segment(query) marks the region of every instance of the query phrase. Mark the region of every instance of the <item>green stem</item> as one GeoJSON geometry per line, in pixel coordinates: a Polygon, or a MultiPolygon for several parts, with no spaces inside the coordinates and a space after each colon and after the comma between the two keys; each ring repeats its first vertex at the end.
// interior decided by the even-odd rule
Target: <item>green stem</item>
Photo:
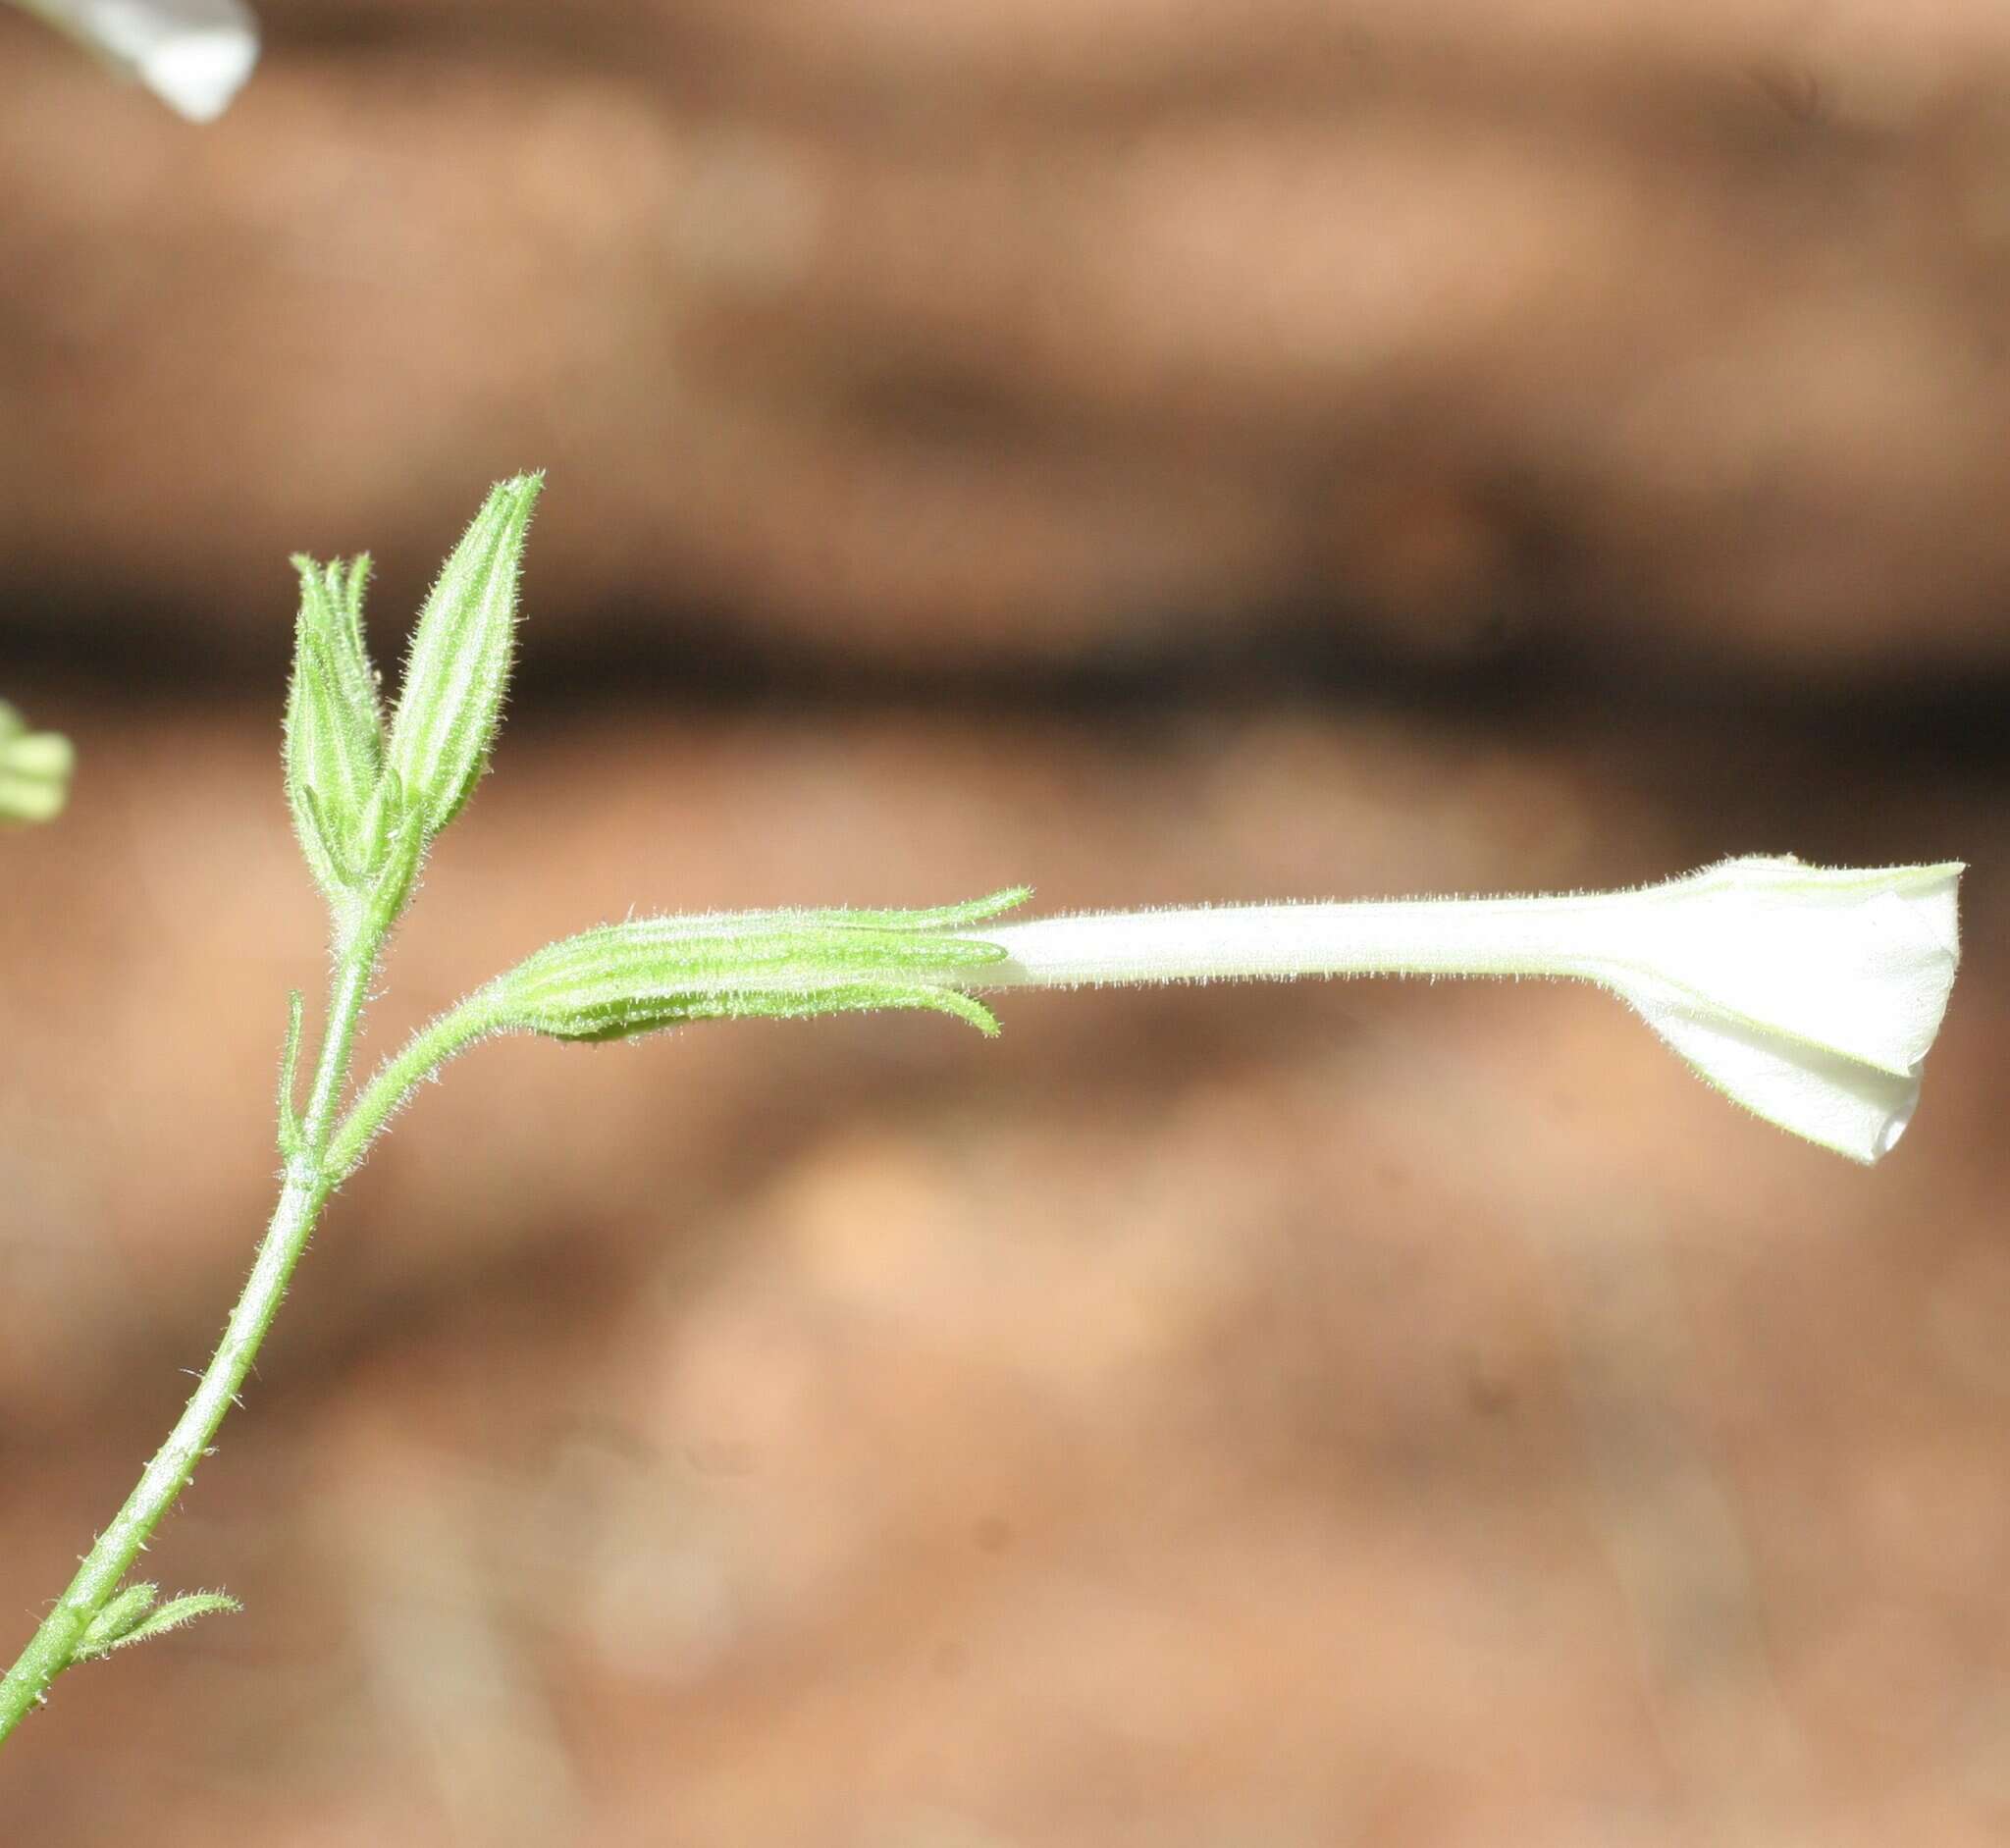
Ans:
{"type": "Polygon", "coordinates": [[[424,1027],[377,1071],[335,1132],[326,1151],[325,1168],[337,1185],[359,1163],[370,1143],[408,1098],[412,1090],[450,1058],[496,1029],[495,1015],[489,989],[478,990],[424,1027]]]}
{"type": "Polygon", "coordinates": [[[346,948],[331,989],[328,1025],[315,1071],[298,1152],[289,1160],[279,1200],[250,1273],[213,1358],[179,1420],[116,1516],[86,1555],[69,1586],[0,1684],[0,1742],[43,1700],[51,1683],[72,1662],[79,1643],[192,1476],[246,1377],[324,1204],[343,1173],[328,1160],[334,1115],[348,1073],[354,1038],[386,932],[375,927],[346,948]]]}

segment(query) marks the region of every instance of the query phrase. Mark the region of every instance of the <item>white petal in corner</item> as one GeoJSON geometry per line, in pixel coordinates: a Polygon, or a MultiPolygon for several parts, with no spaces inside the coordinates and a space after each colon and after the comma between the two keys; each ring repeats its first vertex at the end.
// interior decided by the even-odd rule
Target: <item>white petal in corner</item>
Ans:
{"type": "Polygon", "coordinates": [[[1642,891],[1611,895],[1584,913],[1572,970],[1615,990],[1707,1081],[1764,1118],[1867,1164],[1888,1152],[1907,1127],[1919,1098],[1920,1067],[1940,1026],[1959,960],[1957,897],[1960,863],[1869,871],[1820,870],[1792,859],[1740,859],[1642,891]]]}
{"type": "Polygon", "coordinates": [[[259,47],[256,20],[240,0],[27,0],[28,5],[137,78],[179,113],[192,121],[207,122],[222,114],[255,66],[259,47]]]}

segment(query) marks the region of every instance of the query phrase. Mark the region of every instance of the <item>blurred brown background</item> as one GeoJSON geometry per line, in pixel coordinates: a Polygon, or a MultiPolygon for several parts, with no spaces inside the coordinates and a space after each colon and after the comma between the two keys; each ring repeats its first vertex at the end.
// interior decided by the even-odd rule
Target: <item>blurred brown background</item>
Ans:
{"type": "Polygon", "coordinates": [[[1998,4],[1571,0],[688,0],[651,5],[270,0],[267,61],[219,127],[190,131],[10,12],[0,19],[0,689],[81,751],[71,813],[0,848],[0,1613],[21,1638],[171,1419],[239,1280],[271,1194],[271,1088],[287,987],[318,978],[320,921],[289,837],[276,762],[293,551],[375,550],[381,657],[491,479],[548,465],[514,714],[495,776],[439,856],[372,1029],[378,1045],[545,937],[636,907],[943,901],[1027,877],[1047,906],[1613,884],[1758,849],[1855,863],[1968,857],[1967,962],[1915,1129],[1885,1167],[1862,1173],[1730,1110],[1593,992],[1387,985],[1012,998],[997,1046],[932,1018],[705,1029],[635,1048],[488,1047],[426,1094],[329,1216],[246,1403],[147,1564],[168,1587],[228,1585],[247,1612],[74,1674],[0,1762],[0,1837],[26,1843],[675,1843],[700,1848],[1326,1848],[1327,1844],[1996,1843],[2010,1837],[2010,1243],[2006,1243],[2003,700],[2010,673],[2010,16],[1998,4]]]}

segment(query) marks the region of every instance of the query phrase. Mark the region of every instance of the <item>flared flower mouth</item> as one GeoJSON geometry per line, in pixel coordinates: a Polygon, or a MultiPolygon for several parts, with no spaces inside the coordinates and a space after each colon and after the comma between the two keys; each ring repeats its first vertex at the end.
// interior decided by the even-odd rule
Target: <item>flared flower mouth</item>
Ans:
{"type": "Polygon", "coordinates": [[[1962,863],[1860,871],[1815,868],[1788,857],[1747,857],[1640,891],[1611,894],[1587,913],[1572,972],[1600,982],[1623,997],[1706,1081],[1765,1118],[1847,1156],[1870,1163],[1890,1151],[1907,1128],[1919,1100],[1921,1067],[1940,1026],[1959,962],[1958,886],[1962,863]]]}
{"type": "Polygon", "coordinates": [[[136,79],[184,117],[205,123],[221,115],[249,76],[260,48],[255,18],[241,0],[21,0],[24,5],[95,51],[111,65],[136,79]]]}

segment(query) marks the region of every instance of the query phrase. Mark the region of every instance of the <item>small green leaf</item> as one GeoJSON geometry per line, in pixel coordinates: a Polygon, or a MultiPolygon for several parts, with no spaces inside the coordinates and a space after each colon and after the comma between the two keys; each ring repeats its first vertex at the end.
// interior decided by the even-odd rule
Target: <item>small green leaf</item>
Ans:
{"type": "Polygon", "coordinates": [[[1023,887],[967,905],[918,912],[788,911],[632,920],[550,944],[490,985],[482,1002],[490,1030],[526,1030],[567,1040],[596,1041],[630,1037],[704,1018],[784,1018],[878,1008],[922,1008],[955,1015],[989,1034],[998,1030],[991,1013],[963,991],[976,971],[1004,957],[995,946],[946,933],[1024,901],[1023,887]]]}
{"type": "Polygon", "coordinates": [[[384,752],[383,719],[362,631],[361,605],[369,569],[367,558],[323,565],[296,555],[301,590],[293,673],[286,715],[286,766],[289,796],[303,852],[318,882],[333,904],[347,900],[375,871],[367,838],[369,810],[382,778],[384,752]]]}
{"type": "Polygon", "coordinates": [[[204,1615],[222,1612],[236,1613],[242,1608],[233,1597],[218,1593],[184,1594],[150,1610],[158,1589],[153,1584],[135,1584],[121,1592],[102,1609],[72,1655],[72,1662],[87,1661],[189,1625],[204,1615]]]}
{"type": "Polygon", "coordinates": [[[73,1654],[73,1660],[82,1660],[109,1652],[146,1615],[158,1595],[158,1586],[152,1583],[143,1582],[130,1585],[116,1594],[94,1616],[73,1654]]]}
{"type": "Polygon", "coordinates": [[[517,476],[496,487],[449,560],[425,605],[414,633],[399,700],[391,724],[389,761],[403,780],[408,799],[423,817],[426,837],[437,835],[462,808],[487,765],[500,717],[513,655],[517,580],[527,528],[544,480],[541,473],[517,476]]]}
{"type": "Polygon", "coordinates": [[[18,710],[0,700],[0,821],[41,822],[53,818],[66,806],[75,754],[68,739],[56,734],[29,732],[18,710]]]}
{"type": "Polygon", "coordinates": [[[150,1639],[186,1626],[206,1615],[240,1612],[242,1607],[235,1598],[219,1593],[184,1594],[160,1606],[112,1646],[124,1647],[150,1639]]]}

